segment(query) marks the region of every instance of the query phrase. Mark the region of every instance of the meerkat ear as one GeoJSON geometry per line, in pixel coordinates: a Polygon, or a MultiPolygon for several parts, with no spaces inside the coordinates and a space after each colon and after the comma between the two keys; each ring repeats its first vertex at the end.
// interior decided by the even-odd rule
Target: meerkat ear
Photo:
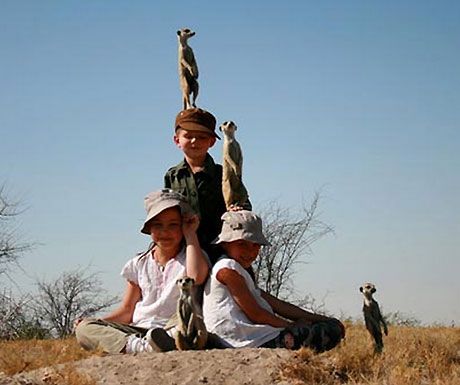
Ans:
{"type": "Polygon", "coordinates": [[[360,292],[363,292],[363,287],[362,286],[359,288],[360,292]]]}
{"type": "Polygon", "coordinates": [[[377,292],[376,291],[376,288],[372,288],[371,291],[373,293],[377,292]]]}
{"type": "Polygon", "coordinates": [[[181,31],[179,29],[177,32],[177,35],[180,35],[181,33],[181,31]]]}

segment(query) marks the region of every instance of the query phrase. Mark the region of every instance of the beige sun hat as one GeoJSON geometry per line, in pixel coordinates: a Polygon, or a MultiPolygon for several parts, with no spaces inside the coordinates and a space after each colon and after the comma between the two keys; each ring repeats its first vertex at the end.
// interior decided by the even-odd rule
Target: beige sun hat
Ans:
{"type": "Polygon", "coordinates": [[[230,242],[238,240],[244,240],[263,245],[268,245],[270,244],[262,232],[262,220],[258,215],[251,211],[246,210],[232,211],[224,213],[221,218],[223,222],[221,233],[219,235],[211,244],[218,244],[222,242],[230,242]]]}
{"type": "Polygon", "coordinates": [[[161,212],[169,208],[177,206],[180,208],[181,214],[183,216],[190,216],[195,214],[192,208],[184,196],[176,191],[169,189],[165,189],[157,191],[148,194],[144,199],[144,204],[147,215],[142,228],[141,232],[145,234],[150,234],[146,226],[148,222],[161,212]]]}

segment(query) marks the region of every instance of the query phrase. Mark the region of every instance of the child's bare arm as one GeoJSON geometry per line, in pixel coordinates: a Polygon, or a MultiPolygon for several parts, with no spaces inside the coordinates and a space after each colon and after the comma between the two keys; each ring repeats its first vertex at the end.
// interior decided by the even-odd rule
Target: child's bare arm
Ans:
{"type": "Polygon", "coordinates": [[[124,323],[128,324],[132,322],[132,319],[136,303],[141,299],[141,291],[140,287],[136,284],[130,281],[128,281],[126,286],[125,295],[122,302],[119,307],[112,312],[108,315],[102,318],[103,320],[124,323]]]}
{"type": "Polygon", "coordinates": [[[195,280],[195,284],[200,285],[206,280],[209,272],[209,265],[204,256],[198,240],[196,232],[199,225],[199,220],[197,214],[192,216],[183,218],[183,232],[186,243],[186,271],[187,275],[195,280]]]}
{"type": "Polygon", "coordinates": [[[281,316],[294,321],[303,320],[312,322],[325,321],[331,318],[321,315],[312,313],[302,309],[295,305],[289,303],[285,301],[279,299],[262,290],[261,291],[262,297],[267,301],[275,312],[281,316]]]}
{"type": "Polygon", "coordinates": [[[234,300],[251,321],[257,324],[265,324],[277,327],[287,328],[292,326],[292,323],[277,316],[262,308],[257,302],[249,290],[243,277],[234,270],[227,268],[222,268],[217,274],[216,278],[222,283],[227,286],[234,300]]]}
{"type": "Polygon", "coordinates": [[[281,316],[289,319],[295,321],[294,327],[301,326],[306,324],[324,321],[328,321],[332,320],[336,322],[342,330],[343,337],[345,334],[345,329],[343,324],[337,319],[309,312],[298,307],[285,301],[279,299],[261,290],[261,294],[263,298],[267,301],[275,312],[281,316]]]}

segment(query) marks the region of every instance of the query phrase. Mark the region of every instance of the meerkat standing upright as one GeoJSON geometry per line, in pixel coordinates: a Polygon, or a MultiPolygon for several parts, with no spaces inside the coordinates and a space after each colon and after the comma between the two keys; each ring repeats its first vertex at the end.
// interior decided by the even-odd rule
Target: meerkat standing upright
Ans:
{"type": "Polygon", "coordinates": [[[243,158],[241,148],[239,144],[236,140],[234,134],[237,128],[235,124],[231,121],[225,121],[219,128],[224,135],[223,150],[223,163],[222,190],[227,210],[234,206],[245,207],[248,201],[248,193],[242,181],[242,168],[243,158]]]}
{"type": "Polygon", "coordinates": [[[360,290],[363,294],[363,302],[364,300],[363,310],[365,322],[365,326],[373,338],[375,342],[375,350],[377,353],[381,353],[383,349],[383,342],[381,328],[382,324],[385,335],[388,335],[388,329],[385,321],[381,313],[378,303],[373,299],[373,295],[376,291],[375,285],[371,283],[366,283],[360,287],[360,290]]]}
{"type": "Polygon", "coordinates": [[[187,28],[185,28],[177,31],[179,46],[178,55],[179,77],[183,95],[183,108],[184,110],[191,107],[196,107],[196,99],[198,95],[199,85],[197,80],[198,78],[198,68],[192,48],[188,44],[188,39],[196,34],[195,32],[187,28]],[[190,101],[190,95],[193,94],[193,102],[190,101]]]}
{"type": "Polygon", "coordinates": [[[180,295],[177,306],[177,320],[178,318],[177,332],[175,338],[175,343],[178,350],[192,350],[201,349],[205,347],[207,340],[207,331],[204,322],[200,305],[197,302],[194,284],[195,282],[193,278],[187,277],[176,280],[180,290],[180,295]]]}

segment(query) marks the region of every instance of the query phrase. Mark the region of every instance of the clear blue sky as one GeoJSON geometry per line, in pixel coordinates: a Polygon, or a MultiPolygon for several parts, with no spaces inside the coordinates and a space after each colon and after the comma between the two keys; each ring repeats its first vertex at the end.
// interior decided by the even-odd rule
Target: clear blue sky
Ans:
{"type": "MultiPolygon", "coordinates": [[[[319,241],[295,277],[299,291],[325,298],[327,309],[337,315],[358,316],[361,310],[360,284],[372,280],[378,287],[377,297],[386,312],[401,310],[426,322],[460,323],[460,202],[460,1],[297,1],[167,2],[103,0],[54,1],[4,0],[0,4],[0,180],[30,208],[22,215],[21,234],[42,244],[20,260],[28,276],[19,272],[13,276],[25,292],[32,290],[33,277],[56,278],[61,272],[90,264],[94,270],[102,271],[109,291],[122,293],[125,285],[118,274],[125,261],[148,245],[148,238],[139,232],[144,216],[143,196],[162,187],[164,171],[181,160],[181,154],[172,141],[174,117],[182,106],[177,70],[177,28],[188,27],[198,32],[191,41],[200,69],[200,93],[197,105],[214,112],[219,122],[234,119],[245,157],[244,179],[256,208],[275,198],[284,207],[298,208],[304,199],[308,203],[316,190],[322,189],[321,219],[333,225],[336,233],[319,241]]],[[[221,158],[221,141],[210,152],[218,162],[221,158]]]]}

